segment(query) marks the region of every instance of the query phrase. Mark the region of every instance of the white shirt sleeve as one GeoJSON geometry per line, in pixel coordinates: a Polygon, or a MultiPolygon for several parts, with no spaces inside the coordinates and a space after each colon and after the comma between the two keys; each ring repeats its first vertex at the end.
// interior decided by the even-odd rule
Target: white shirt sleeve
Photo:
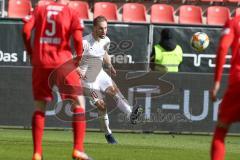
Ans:
{"type": "Polygon", "coordinates": [[[89,45],[87,40],[83,40],[83,53],[84,53],[88,52],[89,46],[89,45]]]}

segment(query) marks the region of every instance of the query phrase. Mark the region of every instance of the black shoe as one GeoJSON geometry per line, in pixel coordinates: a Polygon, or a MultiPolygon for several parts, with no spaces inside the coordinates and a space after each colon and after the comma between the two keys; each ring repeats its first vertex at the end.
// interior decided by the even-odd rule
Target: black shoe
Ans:
{"type": "Polygon", "coordinates": [[[117,142],[113,136],[112,134],[107,134],[109,135],[105,135],[106,141],[107,139],[108,144],[117,144],[117,142]]]}
{"type": "Polygon", "coordinates": [[[138,105],[138,106],[134,108],[131,115],[130,116],[130,121],[132,124],[136,124],[137,122],[137,120],[141,114],[142,114],[144,109],[143,108],[141,105],[138,105]]]}

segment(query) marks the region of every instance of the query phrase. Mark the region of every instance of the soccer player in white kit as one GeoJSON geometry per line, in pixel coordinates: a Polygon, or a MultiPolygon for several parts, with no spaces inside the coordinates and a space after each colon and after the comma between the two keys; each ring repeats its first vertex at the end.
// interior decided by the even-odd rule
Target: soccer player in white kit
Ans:
{"type": "Polygon", "coordinates": [[[113,66],[112,67],[110,56],[109,57],[108,52],[110,45],[110,39],[106,36],[107,30],[107,20],[104,16],[99,16],[94,19],[93,24],[93,32],[83,37],[83,50],[84,48],[83,57],[80,66],[81,75],[83,82],[83,86],[85,89],[86,95],[89,96],[93,104],[98,107],[100,124],[102,129],[105,133],[105,138],[109,144],[115,144],[118,142],[114,138],[111,130],[109,127],[109,120],[106,105],[103,99],[102,93],[105,93],[111,96],[115,101],[117,107],[129,117],[132,124],[136,123],[137,118],[138,118],[142,111],[142,107],[138,106],[133,109],[133,107],[129,105],[127,101],[123,96],[109,75],[104,71],[102,65],[104,61],[108,69],[112,75],[116,75],[116,72],[113,66]]]}

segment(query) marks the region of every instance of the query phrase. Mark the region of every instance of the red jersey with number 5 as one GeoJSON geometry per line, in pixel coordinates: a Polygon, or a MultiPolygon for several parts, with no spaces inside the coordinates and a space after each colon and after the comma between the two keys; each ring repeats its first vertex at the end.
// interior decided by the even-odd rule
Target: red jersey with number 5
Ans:
{"type": "Polygon", "coordinates": [[[33,66],[36,66],[46,68],[55,68],[60,65],[69,60],[72,59],[72,55],[70,43],[70,38],[72,34],[76,30],[83,30],[83,24],[77,13],[66,5],[60,4],[54,2],[48,5],[41,6],[37,6],[33,12],[31,16],[24,17],[24,22],[29,24],[30,28],[30,32],[34,30],[34,41],[32,53],[31,57],[32,57],[31,61],[33,66]]]}

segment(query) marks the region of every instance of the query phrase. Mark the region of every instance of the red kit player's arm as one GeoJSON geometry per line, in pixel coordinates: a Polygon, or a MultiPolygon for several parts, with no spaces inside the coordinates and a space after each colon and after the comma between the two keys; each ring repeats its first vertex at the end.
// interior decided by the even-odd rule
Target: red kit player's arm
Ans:
{"type": "Polygon", "coordinates": [[[219,46],[217,52],[216,64],[215,75],[215,79],[214,77],[215,82],[220,82],[221,80],[223,68],[223,66],[225,63],[225,57],[228,51],[228,50],[232,43],[234,38],[234,30],[230,21],[225,25],[225,26],[222,32],[222,35],[220,39],[219,46]]]}
{"type": "Polygon", "coordinates": [[[23,38],[25,47],[27,51],[27,52],[30,56],[32,54],[31,39],[31,33],[34,26],[34,22],[35,21],[31,20],[29,21],[25,23],[24,22],[22,33],[23,38]]]}
{"type": "Polygon", "coordinates": [[[77,61],[80,61],[82,57],[83,48],[82,39],[82,34],[84,26],[83,22],[79,17],[78,12],[74,11],[76,10],[71,10],[72,12],[72,17],[71,28],[72,34],[74,45],[74,46],[76,53],[77,57],[77,61]]]}
{"type": "Polygon", "coordinates": [[[73,36],[74,46],[77,56],[77,59],[80,60],[82,56],[83,49],[82,38],[82,30],[76,30],[73,32],[73,36]]]}

